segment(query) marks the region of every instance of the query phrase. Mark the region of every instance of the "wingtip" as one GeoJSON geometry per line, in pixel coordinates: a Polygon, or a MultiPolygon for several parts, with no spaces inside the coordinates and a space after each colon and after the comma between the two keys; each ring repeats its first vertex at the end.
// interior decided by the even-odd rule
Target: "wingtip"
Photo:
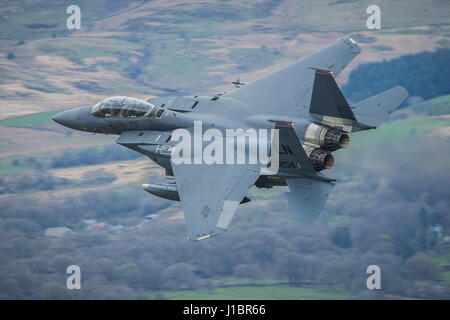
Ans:
{"type": "Polygon", "coordinates": [[[358,54],[360,54],[362,50],[361,49],[357,42],[351,37],[349,36],[350,37],[342,38],[339,40],[341,41],[348,46],[349,46],[353,53],[358,54]]]}
{"type": "Polygon", "coordinates": [[[400,101],[394,110],[399,107],[399,105],[405,101],[409,96],[409,92],[402,86],[396,86],[389,90],[395,91],[400,101]]]}
{"type": "Polygon", "coordinates": [[[409,95],[409,91],[408,93],[407,89],[402,86],[396,86],[400,89],[398,90],[401,90],[404,97],[405,100],[409,95]]]}
{"type": "Polygon", "coordinates": [[[194,238],[190,237],[187,237],[187,240],[192,241],[190,242],[195,242],[207,239],[211,237],[211,235],[207,234],[209,235],[206,235],[194,238]]]}

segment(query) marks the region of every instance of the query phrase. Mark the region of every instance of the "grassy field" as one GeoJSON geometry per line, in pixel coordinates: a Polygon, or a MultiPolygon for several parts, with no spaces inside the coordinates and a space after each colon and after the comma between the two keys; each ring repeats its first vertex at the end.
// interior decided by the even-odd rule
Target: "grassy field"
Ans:
{"type": "MultiPolygon", "coordinates": [[[[448,270],[448,269],[450,265],[450,252],[445,252],[437,254],[432,258],[443,268],[446,268],[443,270],[448,270]]],[[[450,271],[447,271],[442,273],[442,280],[448,282],[450,282],[450,271]]]]}
{"type": "Polygon", "coordinates": [[[325,300],[338,300],[347,299],[352,296],[348,293],[343,291],[338,293],[334,291],[308,288],[302,288],[285,285],[278,285],[274,286],[241,286],[221,288],[205,291],[182,290],[176,291],[164,291],[160,293],[167,299],[192,300],[265,300],[310,300],[314,299],[325,300]]]}
{"type": "Polygon", "coordinates": [[[428,104],[425,110],[426,115],[439,115],[450,114],[450,95],[446,95],[444,96],[438,97],[428,101],[428,104]]]}
{"type": "Polygon", "coordinates": [[[16,164],[19,159],[16,157],[6,157],[0,159],[0,174],[4,174],[9,173],[19,172],[23,170],[21,167],[20,169],[12,163],[14,163],[14,160],[16,160],[16,164]]]}
{"type": "MultiPolygon", "coordinates": [[[[36,169],[36,167],[32,165],[34,164],[28,160],[28,157],[20,155],[16,155],[18,156],[14,156],[2,157],[0,159],[0,175],[8,174],[12,174],[25,172],[36,169]]],[[[47,158],[45,161],[48,162],[47,158]]]]}
{"type": "Polygon", "coordinates": [[[51,124],[55,124],[51,117],[64,110],[53,110],[55,111],[50,111],[37,113],[3,120],[0,120],[0,126],[15,126],[34,125],[51,124]]]}
{"type": "MultiPolygon", "coordinates": [[[[394,146],[404,143],[406,139],[412,139],[413,137],[429,133],[435,129],[450,126],[450,118],[435,118],[416,116],[405,120],[399,120],[392,122],[383,124],[375,130],[364,131],[352,134],[350,148],[358,147],[362,145],[370,144],[375,146],[384,144],[388,141],[394,146]]],[[[346,150],[338,154],[345,153],[346,150]]]]}
{"type": "MultiPolygon", "coordinates": [[[[355,160],[354,156],[358,157],[359,161],[362,161],[365,152],[369,149],[383,150],[383,152],[390,152],[387,150],[395,150],[395,155],[401,157],[410,148],[414,148],[417,143],[417,139],[432,134],[437,130],[448,130],[450,127],[450,118],[440,118],[421,116],[415,116],[410,118],[383,124],[375,130],[364,131],[352,134],[350,138],[351,142],[349,148],[339,150],[333,154],[335,158],[335,166],[332,173],[341,179],[339,167],[345,164],[349,165],[355,160]]],[[[383,166],[388,165],[390,162],[380,162],[374,163],[367,159],[359,165],[366,165],[363,170],[383,170],[383,166]]],[[[429,161],[437,161],[440,159],[434,159],[430,157],[429,161]]],[[[430,165],[429,169],[434,168],[430,165]]]]}
{"type": "Polygon", "coordinates": [[[437,254],[434,258],[439,264],[444,265],[450,265],[450,252],[445,253],[437,254]]]}

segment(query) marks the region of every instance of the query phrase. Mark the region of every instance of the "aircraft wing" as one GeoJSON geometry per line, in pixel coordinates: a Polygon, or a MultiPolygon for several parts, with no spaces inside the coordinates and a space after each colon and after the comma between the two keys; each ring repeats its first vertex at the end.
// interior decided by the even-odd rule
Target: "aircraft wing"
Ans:
{"type": "Polygon", "coordinates": [[[325,70],[332,72],[336,76],[359,54],[361,50],[354,40],[350,38],[340,40],[331,46],[287,66],[286,67],[241,87],[225,95],[242,101],[254,106],[257,111],[264,112],[276,113],[281,115],[292,116],[303,109],[309,107],[316,69],[325,70]]]}
{"type": "Polygon", "coordinates": [[[227,228],[239,204],[258,178],[260,174],[259,165],[234,164],[230,165],[220,164],[174,164],[172,161],[172,168],[175,176],[188,233],[188,239],[193,240],[202,240],[223,233],[227,228]]]}

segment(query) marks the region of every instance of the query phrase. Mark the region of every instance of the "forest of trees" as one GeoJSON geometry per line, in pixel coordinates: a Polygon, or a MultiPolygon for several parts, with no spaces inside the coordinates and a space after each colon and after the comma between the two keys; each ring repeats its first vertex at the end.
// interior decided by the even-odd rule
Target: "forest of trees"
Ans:
{"type": "Polygon", "coordinates": [[[411,96],[418,96],[424,99],[428,99],[450,93],[450,78],[447,76],[450,71],[450,66],[448,62],[450,59],[450,49],[440,49],[434,52],[422,52],[418,54],[402,56],[394,60],[362,64],[350,73],[349,81],[342,87],[342,91],[349,101],[356,102],[362,100],[398,85],[405,87],[411,96]]]}
{"type": "MultiPolygon", "coordinates": [[[[325,221],[353,197],[348,187],[344,185],[320,220],[310,223],[294,223],[281,197],[277,196],[266,206],[250,204],[237,215],[229,232],[224,236],[197,243],[186,242],[184,221],[163,219],[145,223],[141,228],[134,227],[147,214],[157,212],[167,206],[168,202],[160,201],[161,208],[153,206],[153,199],[130,190],[106,194],[100,192],[58,202],[47,202],[27,198],[1,202],[3,209],[0,229],[0,298],[94,298],[105,299],[116,298],[135,299],[146,293],[145,297],[162,298],[159,290],[212,288],[215,281],[232,277],[246,279],[280,279],[296,285],[312,282],[316,285],[333,288],[343,288],[358,297],[367,293],[365,268],[373,263],[379,265],[383,271],[382,284],[383,294],[428,298],[448,297],[449,288],[433,289],[441,280],[443,270],[431,257],[436,246],[431,236],[425,233],[427,223],[438,223],[448,231],[449,225],[448,216],[432,206],[429,210],[412,205],[407,195],[399,195],[387,203],[384,197],[371,199],[366,205],[358,206],[340,215],[357,215],[359,222],[345,222],[343,226],[330,224],[325,221]],[[127,227],[117,235],[104,230],[83,230],[82,218],[95,218],[112,223],[122,223],[127,227]],[[65,269],[72,264],[79,265],[83,271],[83,290],[73,292],[65,289],[65,269]],[[59,240],[43,237],[44,227],[68,225],[75,231],[59,240]],[[336,199],[347,193],[346,199],[336,199]]],[[[435,177],[438,191],[448,195],[448,181],[435,177]]],[[[376,192],[389,193],[406,181],[398,183],[391,181],[392,186],[376,192]]],[[[426,193],[432,202],[440,200],[430,193],[426,193]]],[[[410,182],[419,182],[420,176],[410,182]]],[[[425,183],[423,189],[431,187],[425,183]]]]}

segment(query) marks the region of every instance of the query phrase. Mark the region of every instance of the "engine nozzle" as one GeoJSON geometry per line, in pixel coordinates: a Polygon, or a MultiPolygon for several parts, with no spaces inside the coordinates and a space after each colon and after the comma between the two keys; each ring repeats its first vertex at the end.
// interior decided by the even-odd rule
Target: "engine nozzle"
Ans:
{"type": "Polygon", "coordinates": [[[316,146],[307,145],[303,145],[303,149],[304,148],[307,155],[312,162],[312,165],[315,171],[320,171],[324,169],[330,169],[333,167],[334,163],[334,158],[332,154],[327,152],[320,148],[314,147],[316,146]]]}
{"type": "Polygon", "coordinates": [[[345,133],[341,131],[334,128],[330,128],[315,124],[316,123],[311,123],[307,128],[305,134],[305,142],[315,145],[319,146],[323,149],[329,151],[334,151],[341,148],[345,148],[349,145],[350,141],[349,136],[345,133]]]}

